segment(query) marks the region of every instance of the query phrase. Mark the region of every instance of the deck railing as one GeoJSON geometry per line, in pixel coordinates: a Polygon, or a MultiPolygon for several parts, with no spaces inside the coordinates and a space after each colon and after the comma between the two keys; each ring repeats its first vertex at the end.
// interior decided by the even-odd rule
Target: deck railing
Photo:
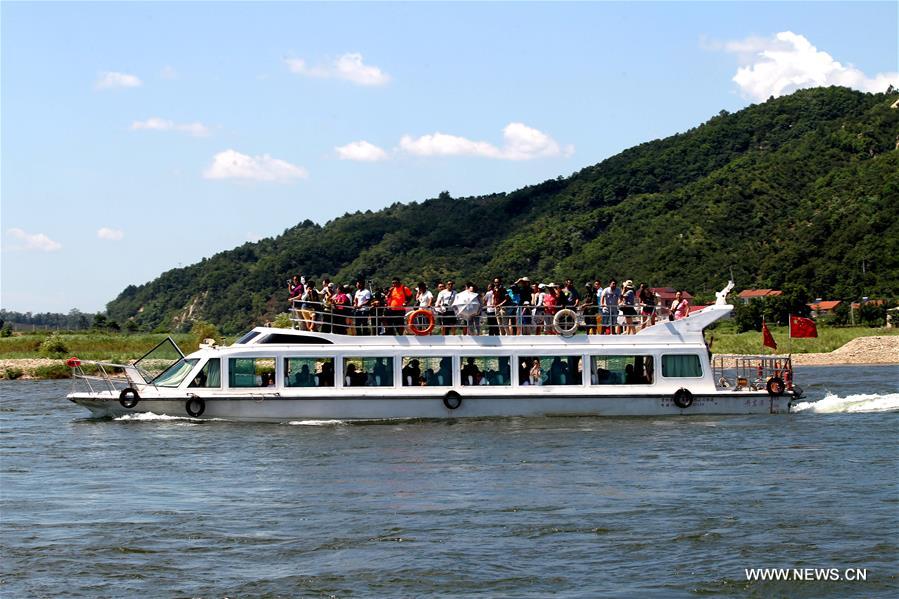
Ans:
{"type": "Polygon", "coordinates": [[[714,379],[718,388],[740,390],[759,390],[766,389],[769,382],[778,378],[786,390],[793,390],[792,376],[793,372],[790,356],[765,355],[717,354],[712,357],[712,367],[714,379]]]}
{"type": "MultiPolygon", "coordinates": [[[[421,331],[427,329],[431,319],[434,324],[427,334],[508,335],[522,335],[559,334],[553,323],[554,315],[563,310],[572,310],[576,323],[576,332],[597,331],[614,319],[610,316],[605,319],[600,307],[594,305],[552,308],[526,305],[501,307],[495,312],[488,312],[488,307],[482,305],[477,311],[453,306],[444,308],[407,305],[402,307],[374,306],[358,307],[321,302],[313,302],[293,299],[289,317],[295,329],[340,334],[370,336],[414,334],[410,326],[410,315],[416,314],[413,324],[421,331]]],[[[627,334],[629,327],[635,332],[641,329],[645,320],[649,325],[651,317],[642,313],[642,304],[635,307],[637,314],[629,317],[622,314],[621,306],[613,314],[615,322],[610,323],[617,334],[627,334]]],[[[670,312],[668,308],[655,306],[655,322],[667,320],[670,312]]]]}

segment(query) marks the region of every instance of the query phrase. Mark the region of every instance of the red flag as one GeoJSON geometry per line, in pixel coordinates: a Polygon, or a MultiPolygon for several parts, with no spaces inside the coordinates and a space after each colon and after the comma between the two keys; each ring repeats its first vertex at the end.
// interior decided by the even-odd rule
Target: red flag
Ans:
{"type": "Polygon", "coordinates": [[[790,315],[790,338],[817,338],[817,334],[816,323],[811,319],[790,315]]]}
{"type": "Polygon", "coordinates": [[[777,349],[777,345],[764,320],[762,326],[763,342],[763,346],[769,347],[775,350],[777,349]]]}

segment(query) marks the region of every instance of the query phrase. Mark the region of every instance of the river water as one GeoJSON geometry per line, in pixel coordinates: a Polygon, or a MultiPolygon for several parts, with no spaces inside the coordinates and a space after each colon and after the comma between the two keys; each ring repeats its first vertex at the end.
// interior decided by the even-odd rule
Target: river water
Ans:
{"type": "Polygon", "coordinates": [[[252,424],[155,417],[90,420],[86,411],[63,399],[71,382],[2,382],[0,595],[90,597],[402,596],[569,597],[789,596],[794,597],[899,597],[899,367],[802,367],[795,376],[809,397],[793,415],[725,417],[499,419],[449,422],[252,424]],[[747,582],[745,568],[838,568],[841,580],[747,582]],[[845,581],[846,568],[866,569],[866,581],[845,581]]]}

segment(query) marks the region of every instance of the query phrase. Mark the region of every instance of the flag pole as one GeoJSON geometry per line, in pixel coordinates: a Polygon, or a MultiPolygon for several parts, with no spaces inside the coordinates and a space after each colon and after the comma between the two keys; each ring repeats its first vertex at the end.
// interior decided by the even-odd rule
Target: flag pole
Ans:
{"type": "Polygon", "coordinates": [[[792,350],[792,315],[791,312],[788,316],[788,333],[789,337],[788,346],[788,355],[791,360],[792,350]]]}

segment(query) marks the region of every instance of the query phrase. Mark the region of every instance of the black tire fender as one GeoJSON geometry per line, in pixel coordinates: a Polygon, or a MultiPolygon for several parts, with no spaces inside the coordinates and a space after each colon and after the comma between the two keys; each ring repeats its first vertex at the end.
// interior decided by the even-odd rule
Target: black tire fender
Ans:
{"type": "Polygon", "coordinates": [[[687,388],[679,388],[674,394],[672,399],[674,404],[678,407],[682,409],[688,408],[692,405],[694,400],[693,395],[687,388]]]}
{"type": "Polygon", "coordinates": [[[443,403],[446,408],[450,410],[454,410],[460,407],[462,403],[462,399],[461,395],[457,392],[451,390],[445,394],[443,399],[443,403]]]}
{"type": "Polygon", "coordinates": [[[140,397],[137,391],[131,387],[127,387],[120,392],[119,398],[119,402],[121,406],[127,409],[132,409],[138,404],[140,397]]]}
{"type": "Polygon", "coordinates": [[[769,395],[777,397],[783,395],[785,391],[785,384],[782,378],[778,377],[773,377],[767,381],[766,388],[769,395]]]}
{"type": "Polygon", "coordinates": [[[196,397],[190,397],[185,403],[185,409],[189,416],[196,418],[202,416],[205,410],[205,402],[202,398],[196,397]]]}

